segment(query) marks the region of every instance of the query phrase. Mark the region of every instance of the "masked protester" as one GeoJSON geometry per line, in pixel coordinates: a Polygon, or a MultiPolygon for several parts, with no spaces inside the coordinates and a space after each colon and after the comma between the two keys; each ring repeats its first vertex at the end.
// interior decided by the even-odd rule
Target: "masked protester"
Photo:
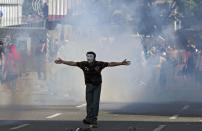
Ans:
{"type": "Polygon", "coordinates": [[[66,61],[59,58],[56,60],[55,61],[56,64],[64,64],[66,65],[79,67],[83,71],[85,80],[86,88],[86,95],[87,111],[87,115],[85,119],[83,121],[84,124],[88,124],[94,126],[92,127],[97,127],[97,118],[99,110],[99,106],[101,89],[102,80],[101,71],[106,67],[111,67],[123,65],[129,65],[130,63],[130,61],[126,61],[126,58],[124,61],[120,62],[110,62],[96,61],[96,55],[94,52],[90,51],[91,52],[87,52],[86,55],[87,61],[76,62],[72,61],[66,61]]]}

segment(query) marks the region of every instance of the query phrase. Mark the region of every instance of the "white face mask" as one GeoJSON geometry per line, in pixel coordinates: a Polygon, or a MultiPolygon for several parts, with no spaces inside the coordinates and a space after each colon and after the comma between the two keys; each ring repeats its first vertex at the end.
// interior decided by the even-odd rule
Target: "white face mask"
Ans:
{"type": "Polygon", "coordinates": [[[87,61],[90,63],[92,63],[95,59],[94,60],[94,55],[92,54],[87,54],[86,57],[87,57],[87,61]]]}

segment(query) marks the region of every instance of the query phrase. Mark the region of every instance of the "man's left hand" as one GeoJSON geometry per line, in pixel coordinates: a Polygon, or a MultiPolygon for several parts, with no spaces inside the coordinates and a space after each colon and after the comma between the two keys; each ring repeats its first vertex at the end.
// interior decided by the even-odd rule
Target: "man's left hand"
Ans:
{"type": "Polygon", "coordinates": [[[127,61],[127,59],[126,59],[122,61],[122,65],[130,65],[131,63],[131,61],[127,61]]]}

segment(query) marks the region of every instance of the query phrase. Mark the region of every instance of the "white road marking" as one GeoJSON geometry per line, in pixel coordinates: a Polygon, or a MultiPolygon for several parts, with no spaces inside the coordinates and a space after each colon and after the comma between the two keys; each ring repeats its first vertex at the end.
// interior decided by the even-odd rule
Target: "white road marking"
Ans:
{"type": "Polygon", "coordinates": [[[17,126],[15,127],[9,129],[11,130],[15,130],[29,126],[31,124],[24,124],[22,125],[17,126]]]}
{"type": "Polygon", "coordinates": [[[169,117],[170,120],[174,120],[178,118],[179,115],[175,115],[171,117],[169,117]]]}
{"type": "Polygon", "coordinates": [[[190,106],[190,105],[187,105],[183,107],[182,110],[186,110],[191,107],[190,106]]]}
{"type": "Polygon", "coordinates": [[[201,120],[198,121],[202,122],[202,118],[201,120]]]}
{"type": "Polygon", "coordinates": [[[86,106],[86,102],[85,104],[82,104],[78,106],[75,107],[79,108],[84,107],[86,106]]]}
{"type": "MultiPolygon", "coordinates": [[[[178,118],[180,116],[177,114],[168,118],[171,120],[174,120],[178,118]]],[[[180,109],[182,110],[183,111],[184,111],[190,108],[190,105],[186,105],[180,109]]]]}
{"type": "Polygon", "coordinates": [[[61,115],[63,113],[57,113],[50,116],[48,116],[45,118],[50,119],[61,115]]]}
{"type": "Polygon", "coordinates": [[[166,125],[159,125],[158,127],[153,130],[154,131],[160,131],[166,127],[166,125]]]}
{"type": "Polygon", "coordinates": [[[80,131],[80,128],[77,128],[76,131],[80,131]]]}

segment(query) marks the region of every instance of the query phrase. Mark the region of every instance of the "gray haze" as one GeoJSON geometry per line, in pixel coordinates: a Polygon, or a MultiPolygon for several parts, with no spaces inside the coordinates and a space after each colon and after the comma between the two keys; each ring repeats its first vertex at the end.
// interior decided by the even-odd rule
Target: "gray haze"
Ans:
{"type": "MultiPolygon", "coordinates": [[[[85,53],[88,51],[95,51],[97,54],[97,60],[106,61],[121,61],[126,58],[132,61],[132,65],[104,69],[102,73],[103,77],[103,85],[101,99],[103,101],[109,102],[113,101],[120,102],[138,102],[142,101],[149,102],[184,101],[189,100],[191,101],[198,99],[193,96],[190,96],[189,90],[183,90],[187,86],[183,85],[183,88],[174,87],[177,85],[173,84],[173,88],[179,88],[174,90],[161,88],[154,82],[158,80],[158,72],[156,77],[152,71],[152,67],[150,67],[150,61],[155,61],[153,59],[149,61],[145,59],[142,44],[142,36],[138,35],[138,32],[133,32],[139,25],[149,21],[140,22],[141,11],[140,13],[135,12],[143,2],[139,1],[135,1],[130,6],[122,5],[121,7],[117,0],[117,7],[115,6],[109,10],[104,9],[98,4],[94,4],[91,2],[81,6],[84,7],[76,13],[81,14],[76,20],[71,18],[76,18],[74,17],[70,17],[70,21],[73,25],[73,37],[62,47],[58,53],[58,57],[64,58],[66,60],[80,61],[85,60],[85,53]],[[113,12],[121,17],[124,22],[129,24],[118,25],[107,22],[104,23],[100,22],[100,18],[110,18],[108,11],[113,12]],[[134,16],[133,25],[130,24],[130,16],[134,16]],[[96,9],[96,13],[91,10],[96,9]]],[[[57,65],[57,76],[53,76],[57,78],[56,84],[57,91],[60,95],[62,89],[66,92],[71,99],[85,101],[85,87],[82,70],[72,67],[57,65]]],[[[162,31],[166,38],[173,38],[172,25],[164,27],[162,31]]],[[[153,13],[153,17],[155,20],[155,13],[159,11],[157,7],[153,13]]]]}
{"type": "MultiPolygon", "coordinates": [[[[129,60],[133,63],[129,66],[122,66],[109,68],[105,68],[102,72],[103,81],[101,99],[102,102],[157,102],[180,101],[200,101],[200,93],[182,82],[179,88],[176,83],[170,83],[174,86],[171,88],[160,88],[156,83],[158,80],[158,72],[154,72],[151,64],[156,58],[145,59],[145,56],[142,43],[143,37],[139,32],[134,32],[137,28],[151,21],[141,21],[142,12],[138,11],[142,4],[142,0],[138,0],[128,5],[121,4],[117,2],[113,2],[113,6],[109,6],[108,8],[101,6],[107,2],[104,0],[98,3],[96,3],[85,0],[85,2],[78,5],[70,16],[68,16],[64,22],[68,23],[68,25],[64,25],[59,24],[56,29],[59,33],[63,27],[71,27],[71,35],[66,36],[65,42],[59,41],[62,46],[60,48],[56,56],[71,61],[81,61],[86,60],[85,55],[87,51],[92,51],[96,52],[98,61],[115,62],[121,61],[125,59],[129,60]],[[110,19],[114,19],[113,23],[110,19]]],[[[20,88],[25,90],[24,96],[26,97],[26,100],[19,95],[5,95],[5,101],[0,102],[3,104],[7,103],[10,99],[14,101],[14,104],[16,99],[20,101],[30,101],[30,104],[65,104],[69,101],[85,102],[85,86],[83,73],[81,69],[64,65],[57,65],[52,61],[51,65],[48,70],[48,79],[45,81],[40,81],[40,84],[45,87],[42,88],[36,81],[31,78],[24,80],[22,86],[28,85],[31,87],[29,88],[20,88]],[[57,103],[57,100],[62,101],[57,103]],[[37,94],[36,92],[41,92],[37,94]]],[[[167,37],[163,38],[174,38],[173,32],[171,31],[173,27],[170,25],[163,28],[162,32],[160,33],[167,37]]],[[[155,13],[158,12],[158,7],[153,13],[153,19],[155,19],[155,13]]],[[[5,94],[9,94],[8,92],[4,92],[5,94]]]]}

